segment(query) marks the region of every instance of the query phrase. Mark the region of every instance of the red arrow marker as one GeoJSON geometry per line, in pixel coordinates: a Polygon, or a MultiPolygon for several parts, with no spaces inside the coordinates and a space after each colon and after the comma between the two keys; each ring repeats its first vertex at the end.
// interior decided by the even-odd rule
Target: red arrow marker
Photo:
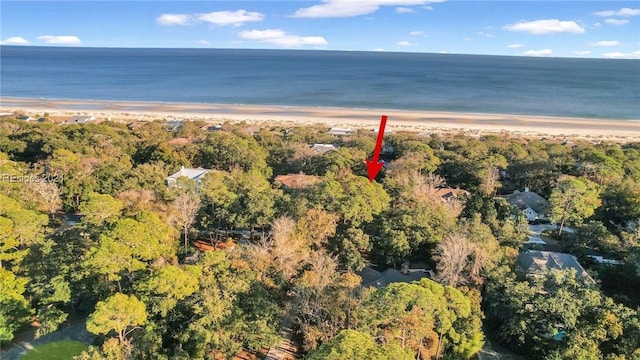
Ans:
{"type": "Polygon", "coordinates": [[[387,120],[387,115],[382,115],[378,134],[377,139],[372,158],[371,160],[365,159],[367,167],[369,180],[372,182],[379,172],[383,166],[383,162],[379,162],[379,157],[381,150],[382,141],[384,136],[385,128],[387,120]]]}

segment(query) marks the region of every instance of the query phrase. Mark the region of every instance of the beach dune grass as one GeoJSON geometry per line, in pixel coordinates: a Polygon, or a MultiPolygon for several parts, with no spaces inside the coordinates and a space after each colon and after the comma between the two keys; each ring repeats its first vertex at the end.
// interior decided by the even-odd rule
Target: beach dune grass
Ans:
{"type": "Polygon", "coordinates": [[[25,354],[21,359],[24,360],[72,360],[74,356],[79,355],[82,351],[86,350],[88,346],[80,341],[63,340],[46,344],[36,347],[25,354]]]}

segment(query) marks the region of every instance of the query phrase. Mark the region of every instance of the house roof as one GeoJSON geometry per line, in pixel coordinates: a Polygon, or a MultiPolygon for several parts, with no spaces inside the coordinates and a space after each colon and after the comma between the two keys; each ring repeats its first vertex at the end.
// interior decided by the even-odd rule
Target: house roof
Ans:
{"type": "Polygon", "coordinates": [[[330,130],[329,128],[328,134],[335,135],[350,135],[356,132],[354,130],[350,128],[331,128],[330,130]]]}
{"type": "Polygon", "coordinates": [[[91,121],[95,120],[95,117],[91,116],[83,116],[77,115],[79,116],[73,116],[66,120],[66,123],[82,123],[91,121]]]}
{"type": "Polygon", "coordinates": [[[310,175],[300,174],[289,174],[285,175],[280,175],[276,176],[275,181],[280,183],[289,188],[302,188],[310,186],[319,181],[319,177],[310,175]]]}
{"type": "Polygon", "coordinates": [[[527,191],[521,192],[516,190],[511,194],[504,196],[510,204],[518,207],[519,209],[524,210],[527,208],[530,208],[539,214],[543,214],[548,211],[549,206],[549,202],[541,196],[535,192],[527,191]]]}
{"type": "Polygon", "coordinates": [[[165,178],[165,180],[176,180],[181,177],[185,177],[189,178],[193,180],[199,180],[207,173],[212,170],[201,168],[202,167],[196,168],[189,168],[181,167],[181,169],[175,173],[165,178]]]}
{"type": "Polygon", "coordinates": [[[452,198],[456,198],[461,195],[469,195],[469,192],[465,190],[461,189],[445,188],[437,188],[439,189],[435,189],[434,194],[440,197],[444,200],[448,200],[452,198]]]}
{"type": "Polygon", "coordinates": [[[537,251],[531,250],[521,254],[518,258],[518,263],[525,272],[529,274],[534,274],[554,270],[575,269],[579,278],[589,282],[593,282],[593,280],[590,276],[584,269],[574,255],[563,253],[544,251],[537,251]]]}
{"type": "Polygon", "coordinates": [[[337,149],[338,147],[332,144],[313,144],[311,147],[311,149],[321,154],[323,154],[337,149]]]}
{"type": "Polygon", "coordinates": [[[359,274],[361,277],[361,282],[364,287],[382,287],[395,282],[410,282],[417,281],[425,277],[429,278],[431,277],[429,273],[424,271],[415,271],[405,274],[398,270],[391,268],[387,269],[382,272],[379,272],[369,267],[365,267],[359,274]]]}

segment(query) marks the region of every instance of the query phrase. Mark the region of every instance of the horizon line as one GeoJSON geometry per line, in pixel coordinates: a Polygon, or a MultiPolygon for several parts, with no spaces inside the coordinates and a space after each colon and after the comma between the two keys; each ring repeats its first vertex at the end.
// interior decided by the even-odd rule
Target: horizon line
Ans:
{"type": "Polygon", "coordinates": [[[632,58],[617,58],[584,56],[556,56],[552,55],[546,56],[542,56],[499,54],[487,54],[469,53],[449,52],[445,51],[435,52],[423,51],[425,52],[415,51],[385,50],[366,50],[344,49],[317,49],[295,48],[238,48],[216,47],[159,47],[145,46],[141,47],[127,46],[79,46],[73,45],[69,46],[61,45],[39,45],[31,44],[27,45],[9,44],[0,44],[0,47],[29,48],[48,48],[71,49],[137,49],[160,50],[235,50],[258,51],[293,51],[324,52],[354,52],[377,53],[402,54],[418,54],[441,55],[456,55],[479,56],[494,56],[507,57],[553,59],[578,59],[601,60],[640,60],[632,58]]]}

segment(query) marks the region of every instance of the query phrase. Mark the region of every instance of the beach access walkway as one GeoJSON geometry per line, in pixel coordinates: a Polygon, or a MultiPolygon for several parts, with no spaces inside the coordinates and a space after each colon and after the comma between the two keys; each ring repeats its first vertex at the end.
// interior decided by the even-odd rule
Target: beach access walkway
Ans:
{"type": "Polygon", "coordinates": [[[271,348],[267,354],[265,360],[296,360],[301,358],[299,346],[294,338],[295,334],[293,330],[293,322],[290,316],[286,315],[282,318],[280,332],[281,336],[283,339],[281,343],[271,348]]]}

